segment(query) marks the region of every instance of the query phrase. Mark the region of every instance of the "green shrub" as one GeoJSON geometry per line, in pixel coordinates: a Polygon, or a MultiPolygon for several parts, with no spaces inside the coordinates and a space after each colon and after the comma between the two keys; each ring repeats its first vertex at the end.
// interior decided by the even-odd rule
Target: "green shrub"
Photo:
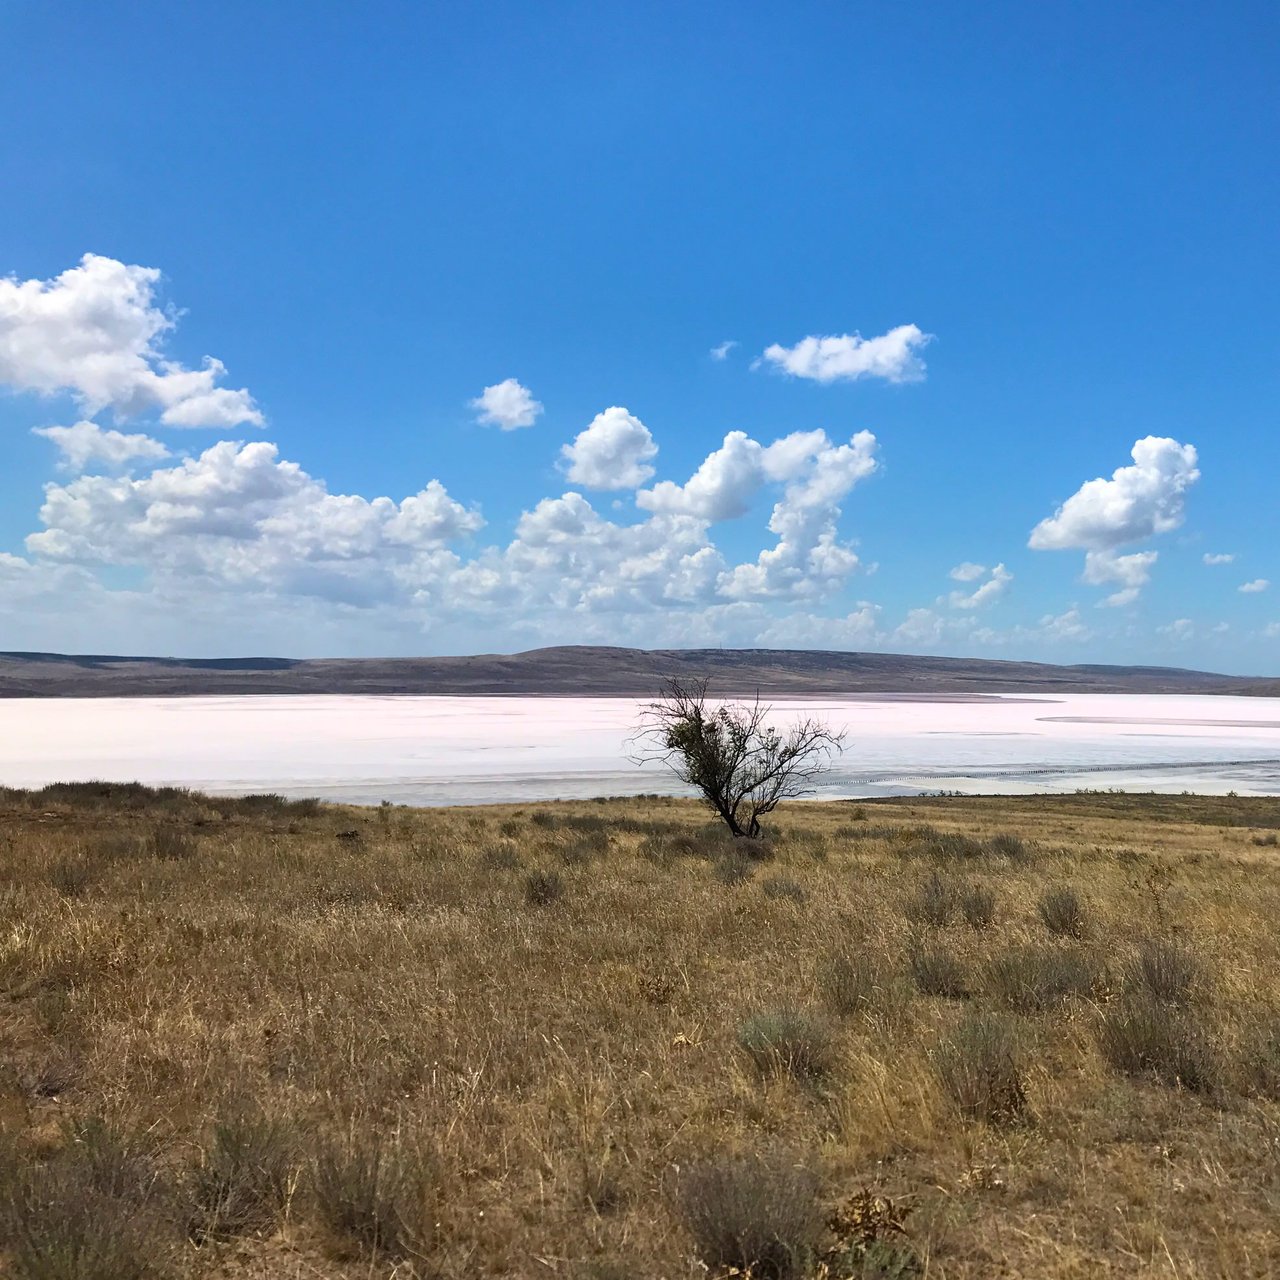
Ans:
{"type": "Polygon", "coordinates": [[[704,1161],[680,1172],[675,1193],[678,1212],[692,1237],[700,1260],[715,1273],[748,1275],[754,1280],[796,1280],[809,1272],[821,1240],[823,1224],[819,1203],[819,1179],[813,1172],[785,1157],[756,1155],[722,1157],[704,1161]]]}
{"type": "Polygon", "coordinates": [[[762,1072],[787,1072],[802,1080],[816,1079],[826,1074],[832,1066],[832,1031],[828,1023],[820,1017],[802,1010],[786,1008],[755,1014],[740,1026],[738,1033],[738,1043],[762,1072]]]}

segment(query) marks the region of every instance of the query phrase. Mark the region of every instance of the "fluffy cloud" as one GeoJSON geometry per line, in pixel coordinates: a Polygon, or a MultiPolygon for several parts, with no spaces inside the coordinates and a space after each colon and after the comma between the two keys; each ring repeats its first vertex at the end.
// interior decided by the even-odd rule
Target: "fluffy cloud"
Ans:
{"type": "Polygon", "coordinates": [[[1238,589],[1238,591],[1245,594],[1256,594],[1261,593],[1267,590],[1269,586],[1269,580],[1263,578],[1259,578],[1242,584],[1238,589]]]}
{"type": "MultiPolygon", "coordinates": [[[[1005,593],[1014,576],[1002,563],[992,567],[989,578],[972,592],[954,591],[950,593],[949,600],[952,607],[965,610],[979,609],[995,602],[1005,593]]],[[[974,576],[957,578],[957,571],[962,570],[967,571],[977,568],[980,575],[987,572],[980,566],[965,564],[952,571],[952,577],[960,581],[975,581],[974,576]]]]}
{"type": "Polygon", "coordinates": [[[988,573],[986,566],[972,562],[963,562],[949,571],[949,578],[959,582],[970,582],[978,580],[988,573]]]}
{"type": "Polygon", "coordinates": [[[169,450],[160,442],[144,434],[126,434],[113,429],[104,429],[91,421],[83,420],[71,426],[55,426],[33,429],[33,434],[46,438],[56,445],[67,469],[79,472],[89,469],[96,462],[112,468],[121,468],[133,461],[154,461],[169,457],[169,450]]]}
{"type": "Polygon", "coordinates": [[[1110,479],[1090,479],[1051,516],[1038,524],[1030,535],[1029,546],[1037,550],[1078,548],[1087,551],[1083,581],[1096,585],[1116,582],[1122,587],[1103,602],[1118,607],[1133,602],[1149,579],[1157,552],[1117,555],[1118,547],[1175,530],[1184,522],[1186,492],[1199,478],[1196,448],[1169,438],[1148,436],[1135,442],[1131,452],[1134,465],[1117,468],[1110,479]]]}
{"type": "Polygon", "coordinates": [[[1167,636],[1176,641],[1184,641],[1194,638],[1196,629],[1193,620],[1186,618],[1180,618],[1157,628],[1158,633],[1167,636]]]}
{"type": "Polygon", "coordinates": [[[802,446],[791,436],[777,443],[783,447],[765,465],[766,474],[792,475],[781,499],[775,504],[767,527],[778,537],[775,546],[761,551],[755,562],[738,565],[719,579],[720,594],[732,599],[805,598],[826,594],[838,588],[860,563],[850,546],[838,542],[837,527],[842,499],[861,480],[876,471],[877,439],[865,430],[854,435],[847,445],[834,446],[819,432],[820,440],[805,438],[802,446]]]}
{"type": "Polygon", "coordinates": [[[722,361],[726,360],[732,350],[739,346],[739,342],[732,340],[727,340],[712,348],[709,353],[711,359],[718,361],[722,361]]]}
{"type": "Polygon", "coordinates": [[[571,482],[590,488],[604,490],[634,489],[652,476],[655,470],[649,463],[657,454],[658,448],[645,424],[624,407],[612,406],[598,414],[571,444],[563,446],[561,453],[565,473],[571,482]]]}
{"type": "Polygon", "coordinates": [[[162,356],[162,338],[175,324],[174,314],[154,304],[159,271],[87,253],[78,265],[49,280],[0,278],[0,383],[16,390],[49,394],[71,392],[89,416],[110,408],[119,418],[159,411],[161,421],[169,426],[227,428],[245,424],[261,425],[263,418],[248,391],[216,386],[226,369],[220,361],[206,356],[202,370],[190,370],[162,356]]]}
{"type": "Polygon", "coordinates": [[[543,412],[543,405],[533,397],[530,391],[514,378],[508,378],[498,383],[485,387],[481,395],[469,402],[471,407],[477,411],[477,421],[484,425],[495,425],[505,431],[530,427],[543,412]]]}
{"type": "Polygon", "coordinates": [[[876,377],[895,383],[918,381],[924,377],[925,365],[919,353],[932,338],[913,324],[899,326],[880,336],[864,339],[858,333],[829,336],[807,336],[791,348],[772,343],[763,353],[757,363],[766,364],[794,376],[816,381],[823,384],[876,377]]]}
{"type": "Polygon", "coordinates": [[[174,466],[158,469],[143,477],[83,476],[65,485],[47,484],[40,516],[45,528],[27,538],[28,553],[44,563],[138,565],[161,577],[274,590],[359,603],[388,598],[455,561],[445,544],[477,531],[484,524],[479,514],[454,501],[436,480],[403,501],[334,494],[294,463],[278,459],[275,445],[264,442],[242,444],[226,441],[174,466]]]}
{"type": "Polygon", "coordinates": [[[1205,553],[1202,558],[1203,562],[1206,566],[1216,566],[1231,564],[1236,558],[1233,553],[1205,553]]]}
{"type": "Polygon", "coordinates": [[[1178,528],[1183,523],[1186,491],[1199,477],[1196,449],[1169,438],[1147,437],[1137,441],[1131,451],[1134,465],[1117,468],[1110,480],[1099,478],[1087,482],[1048,518],[1036,526],[1028,541],[1033,549],[1065,549],[1108,550],[1178,528]]]}
{"type": "Polygon", "coordinates": [[[1132,603],[1149,580],[1151,570],[1158,558],[1158,552],[1153,551],[1120,555],[1112,551],[1087,551],[1083,580],[1092,585],[1119,584],[1121,588],[1101,602],[1106,606],[1119,607],[1132,603]]]}

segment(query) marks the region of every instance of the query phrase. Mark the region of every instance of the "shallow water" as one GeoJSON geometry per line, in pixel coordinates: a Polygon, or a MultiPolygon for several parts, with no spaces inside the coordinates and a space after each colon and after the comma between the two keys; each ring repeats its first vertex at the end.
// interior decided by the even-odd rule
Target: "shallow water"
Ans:
{"type": "MultiPolygon", "coordinates": [[[[239,696],[232,697],[0,700],[0,782],[17,787],[95,778],[182,785],[220,793],[267,791],[364,803],[455,804],[679,791],[658,765],[638,766],[627,758],[640,707],[634,699],[485,697],[239,696]]],[[[952,790],[973,793],[1060,792],[1082,788],[1280,795],[1280,699],[1168,695],[1072,695],[935,701],[848,697],[774,701],[776,720],[814,713],[847,733],[846,750],[823,780],[819,793],[829,798],[952,790]]]]}

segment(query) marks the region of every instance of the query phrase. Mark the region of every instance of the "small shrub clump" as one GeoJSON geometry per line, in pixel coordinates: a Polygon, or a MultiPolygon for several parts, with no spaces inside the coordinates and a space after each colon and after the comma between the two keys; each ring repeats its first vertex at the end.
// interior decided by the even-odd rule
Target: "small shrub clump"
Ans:
{"type": "Polygon", "coordinates": [[[890,982],[881,960],[873,954],[840,952],[829,956],[818,968],[818,989],[827,1007],[836,1015],[847,1016],[868,1013],[875,1009],[889,990],[890,982]]]}
{"type": "Polygon", "coordinates": [[[1194,990],[1202,981],[1202,970],[1199,960],[1188,948],[1174,941],[1157,938],[1141,942],[1137,955],[1125,969],[1125,984],[1127,988],[1146,995],[1157,1002],[1179,1006],[1189,1005],[1194,990]]]}
{"type": "Polygon", "coordinates": [[[749,1275],[755,1280],[796,1280],[809,1272],[821,1239],[823,1224],[819,1203],[819,1179],[812,1171],[785,1157],[755,1154],[715,1158],[696,1164],[679,1174],[675,1188],[676,1205],[702,1262],[717,1273],[749,1275]]]}
{"type": "Polygon", "coordinates": [[[398,1259],[422,1257],[432,1243],[435,1196],[438,1179],[437,1167],[423,1147],[399,1131],[389,1132],[353,1128],[343,1137],[322,1142],[312,1161],[312,1182],[317,1207],[325,1226],[360,1249],[398,1259]]]}
{"type": "Polygon", "coordinates": [[[1149,1075],[1167,1085],[1202,1094],[1215,1093],[1220,1083],[1221,1065],[1215,1046],[1202,1029],[1152,1000],[1137,999],[1124,1002],[1106,1011],[1099,1024],[1098,1041],[1101,1054],[1114,1069],[1130,1076],[1149,1075]]]}
{"type": "Polygon", "coordinates": [[[230,1112],[215,1124],[211,1143],[192,1172],[190,1185],[193,1207],[190,1234],[195,1241],[272,1233],[282,1220],[293,1186],[297,1161],[293,1133],[281,1120],[273,1119],[256,1110],[247,1109],[230,1112]]]}
{"type": "Polygon", "coordinates": [[[553,905],[563,899],[565,892],[564,880],[559,872],[536,869],[527,873],[524,879],[524,893],[526,901],[531,905],[541,907],[553,905]]]}
{"type": "Polygon", "coordinates": [[[775,875],[767,878],[761,882],[761,889],[766,897],[774,900],[783,899],[802,905],[807,901],[808,895],[805,889],[795,880],[789,877],[781,875],[775,875]]]}
{"type": "Polygon", "coordinates": [[[917,923],[938,927],[946,926],[951,921],[957,906],[958,896],[956,888],[950,881],[945,879],[935,870],[920,886],[906,904],[905,911],[908,918],[917,923]]]}
{"type": "Polygon", "coordinates": [[[801,1080],[817,1079],[828,1073],[832,1064],[832,1032],[828,1023],[820,1017],[802,1010],[784,1008],[754,1015],[741,1025],[738,1032],[738,1044],[762,1072],[773,1073],[786,1072],[801,1080]]]}
{"type": "Polygon", "coordinates": [[[1094,991],[1101,977],[1100,969],[1095,959],[1079,949],[1060,945],[1054,946],[1029,945],[1006,952],[993,958],[988,969],[990,989],[1011,1010],[1026,1014],[1045,1011],[1072,996],[1087,997],[1094,991]]]}
{"type": "Polygon", "coordinates": [[[720,883],[732,886],[740,885],[752,879],[756,872],[757,864],[752,859],[730,852],[729,854],[716,860],[713,869],[713,874],[720,883]]]}
{"type": "Polygon", "coordinates": [[[969,994],[969,981],[964,965],[952,951],[944,946],[920,946],[913,950],[910,956],[910,971],[915,984],[922,994],[948,998],[966,998],[969,994]]]}
{"type": "Polygon", "coordinates": [[[965,1018],[938,1047],[933,1056],[933,1065],[940,1081],[957,1109],[964,1117],[995,1124],[1015,1122],[1023,1116],[1027,1103],[1016,1038],[1010,1026],[1002,1019],[988,1015],[976,1015],[965,1018]]]}
{"type": "Polygon", "coordinates": [[[996,896],[994,890],[983,885],[966,885],[960,892],[958,900],[961,914],[970,928],[980,931],[988,929],[994,924],[996,909],[996,896]]]}
{"type": "Polygon", "coordinates": [[[1086,928],[1086,913],[1084,901],[1076,889],[1068,885],[1050,886],[1041,896],[1037,905],[1037,912],[1043,924],[1053,934],[1078,940],[1084,936],[1086,928]]]}

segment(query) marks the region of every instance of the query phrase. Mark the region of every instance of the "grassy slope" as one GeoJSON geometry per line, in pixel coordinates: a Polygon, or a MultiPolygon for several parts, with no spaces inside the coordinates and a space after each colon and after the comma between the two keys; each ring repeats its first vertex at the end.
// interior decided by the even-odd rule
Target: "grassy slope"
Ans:
{"type": "Polygon", "coordinates": [[[1280,1055],[1267,1039],[1280,1025],[1280,884],[1274,842],[1280,802],[1101,796],[795,805],[779,816],[775,857],[757,868],[731,862],[689,802],[648,800],[443,811],[359,810],[67,788],[34,795],[0,791],[0,978],[4,1055],[0,1231],[19,1259],[55,1237],[114,1221],[112,1248],[136,1250],[153,1271],[216,1276],[319,1277],[392,1275],[397,1255],[421,1255],[416,1274],[450,1276],[682,1277],[702,1274],[688,1221],[700,1195],[722,1219],[759,1193],[771,1213],[800,1166],[816,1175],[822,1208],[859,1207],[813,1241],[829,1254],[826,1275],[912,1275],[913,1257],[930,1277],[1261,1276],[1280,1270],[1276,1165],[1280,1055]],[[1177,1085],[1157,1047],[1147,1075],[1126,1076],[1099,1052],[1100,1029],[1137,1003],[1131,960],[1148,937],[1171,939],[1200,966],[1185,1008],[1162,1006],[1158,1019],[1206,1048],[1191,1090],[1177,1085]],[[971,1074],[967,1117],[939,1072],[948,1062],[984,1063],[965,1019],[987,1010],[999,1017],[1013,1054],[971,1074]],[[1029,954],[1091,971],[1087,989],[1032,1012],[1017,981],[1029,954]],[[911,919],[936,871],[935,900],[965,885],[995,892],[992,927],[911,919]],[[1055,939],[1036,912],[1046,888],[1069,884],[1085,896],[1084,938],[1055,939]],[[911,958],[939,946],[959,962],[967,999],[921,993],[911,958]],[[755,1023],[755,1059],[738,1040],[753,1015],[791,1008],[806,1015],[772,1056],[760,1046],[776,1023],[755,1023]],[[687,1171],[732,1152],[766,1153],[771,1166],[724,1164],[720,1183],[687,1171]],[[900,1270],[859,1270],[860,1240],[879,1234],[900,1270]],[[353,1147],[379,1170],[367,1192],[347,1165],[353,1147]],[[378,1253],[360,1212],[361,1198],[386,1218],[378,1253]],[[1004,851],[938,838],[1016,834],[1004,851]],[[1006,1081],[1014,1064],[1013,1095],[984,1093],[984,1080],[1006,1081]]]}

